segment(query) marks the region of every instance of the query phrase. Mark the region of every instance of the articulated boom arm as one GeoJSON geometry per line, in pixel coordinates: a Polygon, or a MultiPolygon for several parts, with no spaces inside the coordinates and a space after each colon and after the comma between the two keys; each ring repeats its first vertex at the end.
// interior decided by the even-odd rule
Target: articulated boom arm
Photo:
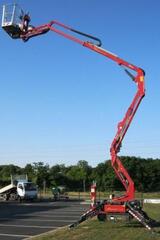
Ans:
{"type": "Polygon", "coordinates": [[[135,96],[125,115],[124,119],[120,122],[118,124],[118,129],[115,137],[111,145],[111,150],[110,148],[112,163],[112,165],[117,175],[124,186],[126,190],[126,194],[120,197],[117,197],[113,198],[113,201],[120,201],[124,202],[127,201],[135,199],[134,198],[134,193],[135,191],[134,186],[134,182],[133,181],[124,167],[121,162],[117,154],[120,150],[121,145],[123,139],[132,120],[141,101],[145,94],[144,83],[144,71],[140,69],[134,68],[137,73],[136,77],[132,79],[137,83],[137,88],[138,88],[135,96]]]}
{"type": "Polygon", "coordinates": [[[37,27],[30,27],[29,24],[30,18],[24,18],[23,23],[23,28],[19,36],[23,41],[26,41],[33,37],[43,34],[47,33],[48,31],[52,31],[62,36],[80,44],[85,47],[89,48],[89,49],[98,53],[114,61],[120,66],[124,67],[125,71],[137,85],[137,92],[122,121],[118,123],[118,129],[115,137],[111,145],[110,151],[111,155],[112,166],[116,174],[122,183],[126,191],[125,195],[118,197],[113,197],[113,201],[125,202],[134,199],[134,183],[127,171],[124,167],[117,155],[120,150],[121,145],[124,137],[129,127],[139,105],[141,101],[145,94],[144,83],[144,72],[142,69],[131,64],[118,57],[118,56],[102,48],[101,47],[101,41],[97,38],[87,34],[80,32],[56,21],[51,21],[50,23],[37,27]],[[87,38],[92,40],[90,41],[84,41],[68,33],[68,32],[72,32],[87,38]],[[128,71],[131,70],[135,72],[135,75],[128,71]],[[65,32],[60,29],[65,29],[65,32]],[[58,25],[58,28],[54,27],[58,25]]]}

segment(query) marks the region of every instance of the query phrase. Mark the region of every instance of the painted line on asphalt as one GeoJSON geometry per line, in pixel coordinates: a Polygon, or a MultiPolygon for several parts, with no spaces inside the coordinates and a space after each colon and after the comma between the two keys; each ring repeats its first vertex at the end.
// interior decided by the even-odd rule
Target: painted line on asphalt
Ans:
{"type": "Polygon", "coordinates": [[[52,219],[45,219],[47,220],[41,219],[21,219],[21,221],[27,221],[25,222],[30,221],[43,222],[66,222],[64,223],[68,222],[72,222],[76,220],[77,219],[73,220],[59,219],[58,220],[56,219],[50,220],[52,219]]]}
{"type": "Polygon", "coordinates": [[[61,215],[63,214],[57,215],[58,214],[54,215],[55,214],[51,215],[50,214],[48,215],[39,214],[33,215],[24,214],[22,215],[17,215],[13,218],[0,218],[0,221],[5,220],[17,220],[15,219],[20,220],[22,219],[16,218],[17,217],[33,218],[37,217],[40,218],[60,218],[64,217],[65,219],[65,217],[69,218],[80,217],[81,214],[67,215],[68,214],[64,215],[65,214],[61,215]]]}
{"type": "Polygon", "coordinates": [[[49,219],[45,219],[45,218],[45,216],[39,215],[41,216],[37,215],[39,216],[29,216],[27,215],[22,217],[24,217],[24,219],[22,218],[0,218],[0,222],[7,221],[11,222],[11,221],[15,220],[13,221],[21,221],[19,222],[24,221],[45,221],[43,222],[48,221],[48,222],[57,221],[63,221],[61,220],[68,221],[73,221],[80,217],[80,215],[68,216],[66,214],[67,219],[66,220],[65,216],[57,216],[59,215],[53,216],[46,216],[47,217],[46,218],[50,218],[49,219]],[[34,218],[37,217],[39,218],[34,218]],[[56,221],[55,219],[56,217],[56,221]]]}
{"type": "Polygon", "coordinates": [[[34,228],[49,229],[54,229],[58,227],[50,226],[45,226],[31,225],[22,225],[8,224],[0,224],[0,227],[16,227],[20,228],[18,227],[25,228],[34,228]]]}
{"type": "Polygon", "coordinates": [[[51,213],[51,214],[54,213],[52,214],[57,213],[59,214],[60,213],[73,213],[86,211],[88,209],[76,210],[71,209],[65,210],[67,209],[64,210],[60,209],[62,210],[54,209],[53,210],[47,211],[43,211],[44,214],[51,213]]]}
{"type": "Polygon", "coordinates": [[[4,234],[0,233],[0,236],[15,237],[19,237],[20,238],[25,237],[23,238],[34,237],[31,235],[23,235],[9,234],[4,234]]]}
{"type": "MultiPolygon", "coordinates": [[[[40,216],[52,217],[57,216],[68,216],[68,217],[73,215],[75,216],[79,216],[85,212],[87,211],[85,210],[83,211],[66,211],[60,212],[56,211],[55,213],[55,210],[52,214],[52,212],[47,213],[49,212],[43,212],[41,215],[40,213],[34,214],[17,214],[16,213],[15,218],[18,217],[28,217],[32,216],[30,217],[35,216],[33,217],[40,216]]],[[[1,217],[0,219],[1,221],[1,217]]]]}
{"type": "Polygon", "coordinates": [[[57,209],[52,209],[49,211],[42,211],[43,213],[54,212],[52,213],[56,212],[60,213],[59,212],[61,213],[66,212],[68,213],[69,212],[81,212],[87,210],[85,208],[79,209],[74,209],[70,208],[72,209],[67,208],[63,209],[59,209],[55,208],[57,209]]]}

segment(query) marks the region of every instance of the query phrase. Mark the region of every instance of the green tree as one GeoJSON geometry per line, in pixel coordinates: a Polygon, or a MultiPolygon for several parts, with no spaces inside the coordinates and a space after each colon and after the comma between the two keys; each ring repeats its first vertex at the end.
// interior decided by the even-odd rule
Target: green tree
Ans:
{"type": "Polygon", "coordinates": [[[8,165],[2,165],[0,168],[1,184],[1,185],[5,185],[9,183],[10,183],[11,179],[11,175],[20,175],[22,173],[22,169],[19,167],[12,164],[8,165]]]}
{"type": "Polygon", "coordinates": [[[66,186],[67,188],[68,183],[68,179],[66,175],[66,168],[64,164],[58,165],[59,164],[52,166],[50,169],[49,174],[50,186],[66,186]]]}
{"type": "Polygon", "coordinates": [[[29,180],[36,183],[37,178],[36,180],[36,178],[34,166],[32,164],[28,164],[24,167],[23,172],[25,174],[27,174],[29,180]]]}
{"type": "Polygon", "coordinates": [[[42,189],[44,185],[45,182],[45,186],[48,187],[49,183],[49,166],[47,163],[45,166],[43,162],[34,162],[33,165],[34,172],[35,176],[36,182],[40,189],[42,189]]]}

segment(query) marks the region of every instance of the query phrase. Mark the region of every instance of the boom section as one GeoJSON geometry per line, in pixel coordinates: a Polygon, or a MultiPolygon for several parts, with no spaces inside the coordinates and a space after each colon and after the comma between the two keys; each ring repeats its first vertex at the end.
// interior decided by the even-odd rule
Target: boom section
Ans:
{"type": "Polygon", "coordinates": [[[117,132],[114,138],[110,148],[111,160],[112,166],[116,174],[123,185],[126,191],[124,195],[117,197],[113,197],[112,201],[118,202],[117,201],[121,202],[132,201],[134,198],[135,192],[134,183],[124,166],[117,155],[120,150],[122,143],[124,137],[128,129],[137,110],[141,101],[145,95],[144,76],[145,75],[144,71],[140,68],[139,68],[134,65],[127,62],[120,58],[116,55],[101,48],[91,44],[85,41],[84,46],[85,46],[100,54],[101,54],[110,59],[114,61],[119,65],[123,67],[124,67],[125,71],[137,85],[137,91],[124,117],[118,124],[117,128],[117,132]],[[134,71],[135,73],[135,77],[130,71],[129,73],[128,69],[134,71]]]}

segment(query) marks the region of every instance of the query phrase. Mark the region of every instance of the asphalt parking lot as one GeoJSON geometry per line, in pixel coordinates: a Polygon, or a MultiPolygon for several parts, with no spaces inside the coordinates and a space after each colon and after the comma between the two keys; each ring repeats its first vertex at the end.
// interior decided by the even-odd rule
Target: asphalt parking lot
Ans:
{"type": "Polygon", "coordinates": [[[6,202],[8,203],[0,202],[0,240],[16,240],[25,239],[49,231],[53,230],[60,227],[68,225],[72,223],[80,217],[85,211],[88,207],[87,205],[81,204],[77,201],[55,202],[46,202],[24,203],[16,203],[6,202]]]}

